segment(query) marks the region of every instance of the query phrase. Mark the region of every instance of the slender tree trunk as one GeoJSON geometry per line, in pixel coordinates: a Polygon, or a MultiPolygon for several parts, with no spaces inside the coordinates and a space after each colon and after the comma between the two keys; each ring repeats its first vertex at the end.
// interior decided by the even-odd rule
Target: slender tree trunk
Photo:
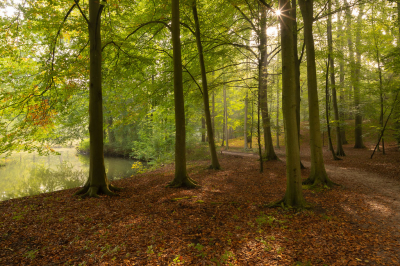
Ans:
{"type": "MultiPolygon", "coordinates": [[[[260,124],[260,120],[261,102],[261,85],[259,82],[258,92],[258,96],[257,115],[257,135],[258,147],[259,155],[260,169],[260,173],[263,173],[263,163],[262,152],[261,139],[260,124]]],[[[259,70],[259,75],[261,75],[261,70],[262,68],[260,63],[259,70]]]]}
{"type": "Polygon", "coordinates": [[[326,104],[326,119],[327,129],[329,144],[329,149],[331,152],[334,160],[341,160],[341,159],[337,157],[333,148],[332,140],[331,136],[330,121],[330,101],[329,88],[330,60],[330,54],[328,54],[327,68],[326,73],[326,85],[325,90],[326,98],[325,96],[326,104]]]}
{"type": "Polygon", "coordinates": [[[363,5],[359,6],[360,10],[358,16],[356,35],[356,41],[355,45],[356,49],[356,59],[354,59],[354,53],[352,40],[351,33],[351,10],[348,5],[347,0],[344,1],[348,7],[346,10],[347,30],[348,38],[348,43],[350,56],[351,72],[351,78],[354,95],[355,119],[355,143],[354,148],[364,148],[362,136],[362,119],[360,107],[360,89],[359,84],[360,80],[361,54],[360,48],[361,34],[361,23],[363,12],[363,5]]]}
{"type": "Polygon", "coordinates": [[[355,144],[354,148],[365,148],[365,145],[363,144],[362,131],[362,125],[361,100],[360,90],[361,70],[361,31],[362,17],[364,13],[363,10],[363,6],[362,3],[359,7],[359,11],[357,23],[356,40],[355,44],[356,52],[355,78],[354,95],[354,103],[356,111],[355,118],[355,144]]]}
{"type": "Polygon", "coordinates": [[[202,124],[201,129],[201,142],[206,142],[206,122],[204,116],[202,116],[201,121],[202,124]]]}
{"type": "Polygon", "coordinates": [[[280,146],[279,139],[280,135],[280,131],[279,114],[280,105],[279,100],[280,96],[279,93],[279,86],[280,80],[278,74],[277,77],[277,91],[276,95],[277,99],[276,114],[276,137],[277,141],[276,146],[279,150],[280,146]]]}
{"type": "Polygon", "coordinates": [[[296,116],[296,96],[295,92],[296,88],[295,75],[295,60],[293,44],[294,44],[292,30],[293,32],[293,27],[292,20],[293,14],[290,14],[291,6],[290,2],[286,0],[279,0],[279,8],[281,11],[280,21],[281,37],[282,69],[282,98],[285,133],[287,186],[284,198],[276,205],[281,203],[287,206],[291,206],[297,208],[304,208],[306,204],[302,192],[301,175],[300,164],[299,143],[296,116]]]}
{"type": "MultiPolygon", "coordinates": [[[[300,149],[300,106],[301,98],[300,91],[301,93],[300,78],[300,69],[301,61],[298,55],[298,46],[297,48],[298,42],[297,21],[297,0],[291,0],[292,2],[292,6],[293,10],[292,12],[292,16],[293,32],[292,30],[294,44],[293,44],[295,63],[295,68],[296,96],[296,117],[298,133],[299,142],[299,151],[300,149]]],[[[301,169],[305,169],[305,168],[301,161],[300,160],[300,165],[301,169]]]]}
{"type": "Polygon", "coordinates": [[[213,88],[212,95],[212,125],[213,133],[215,136],[215,93],[213,88]]]}
{"type": "Polygon", "coordinates": [[[266,23],[267,11],[265,6],[261,4],[261,17],[260,22],[261,26],[260,39],[260,50],[259,73],[259,101],[262,116],[263,124],[265,151],[264,155],[262,156],[264,160],[277,160],[278,158],[274,150],[271,131],[270,120],[268,109],[268,99],[267,82],[268,74],[267,70],[268,62],[267,43],[266,28],[266,23]]]}
{"type": "MultiPolygon", "coordinates": [[[[332,24],[332,17],[331,13],[332,9],[332,2],[333,1],[329,0],[328,7],[328,14],[329,12],[327,29],[329,54],[330,60],[329,59],[330,68],[329,66],[330,71],[330,75],[332,91],[332,100],[334,112],[335,121],[336,137],[336,146],[337,144],[336,153],[337,156],[345,156],[345,153],[343,149],[341,136],[339,112],[337,101],[336,85],[335,76],[335,68],[333,51],[332,24]]],[[[335,155],[333,159],[336,159],[335,155]]]]}
{"type": "MultiPolygon", "coordinates": [[[[379,82],[380,105],[380,112],[379,123],[381,127],[381,131],[384,123],[383,119],[384,115],[384,102],[383,96],[384,98],[383,91],[383,84],[382,73],[381,62],[380,51],[377,38],[376,37],[375,32],[374,34],[374,38],[375,48],[376,58],[378,66],[379,82]]],[[[379,142],[380,137],[381,138],[382,148],[383,154],[385,154],[384,140],[380,133],[378,133],[378,144],[379,142]]],[[[372,20],[372,24],[375,31],[377,31],[376,27],[375,22],[376,21],[372,20]]],[[[379,145],[377,147],[378,151],[380,151],[379,146],[379,145]]]]}
{"type": "Polygon", "coordinates": [[[248,149],[247,134],[247,126],[248,120],[247,122],[248,118],[247,120],[248,112],[248,93],[246,90],[245,103],[245,109],[244,126],[244,149],[246,150],[248,149]]]}
{"type": "Polygon", "coordinates": [[[200,66],[201,70],[202,80],[203,94],[203,98],[205,114],[205,121],[203,120],[207,125],[207,130],[208,140],[212,162],[210,168],[215,169],[220,169],[220,165],[218,161],[215,144],[211,118],[209,104],[208,86],[205,66],[203,54],[203,49],[201,41],[200,28],[198,17],[197,13],[196,0],[193,0],[193,14],[196,27],[196,31],[195,32],[197,45],[198,49],[200,66]]]}
{"type": "Polygon", "coordinates": [[[250,149],[252,149],[253,137],[253,133],[254,117],[254,100],[252,100],[251,118],[250,136],[250,149]]]}
{"type": "Polygon", "coordinates": [[[229,136],[228,127],[228,115],[227,104],[226,88],[224,83],[223,93],[224,101],[224,134],[226,142],[225,150],[228,150],[229,146],[228,141],[229,136]]]}
{"type": "Polygon", "coordinates": [[[308,91],[309,113],[310,135],[311,163],[311,172],[309,178],[302,183],[306,184],[321,185],[326,185],[330,186],[333,184],[329,179],[325,170],[323,158],[319,114],[319,106],[317,84],[314,41],[313,36],[313,0],[299,0],[299,4],[304,22],[304,37],[306,46],[307,60],[307,73],[308,91]]]}
{"type": "Polygon", "coordinates": [[[113,122],[113,118],[111,115],[108,119],[108,140],[110,144],[114,144],[116,142],[115,133],[113,129],[112,128],[113,122]]]}
{"type": "Polygon", "coordinates": [[[83,188],[76,193],[76,195],[82,195],[82,197],[96,197],[100,194],[115,195],[113,191],[118,190],[111,185],[107,177],[104,163],[103,144],[103,117],[102,94],[102,75],[101,68],[102,64],[101,45],[101,34],[100,30],[101,26],[101,14],[103,6],[97,1],[91,0],[89,3],[89,25],[90,57],[89,99],[89,123],[90,145],[90,160],[89,177],[83,188]]]}
{"type": "Polygon", "coordinates": [[[171,26],[172,36],[173,52],[174,74],[174,92],[175,114],[176,135],[175,150],[175,176],[173,181],[168,184],[168,187],[190,187],[188,188],[196,187],[196,182],[188,177],[186,167],[186,150],[185,111],[183,90],[182,75],[181,45],[180,40],[180,28],[179,5],[179,0],[171,0],[172,14],[172,21],[171,26]]]}
{"type": "MultiPolygon", "coordinates": [[[[345,104],[345,98],[344,83],[345,79],[344,60],[344,55],[341,55],[339,59],[339,66],[340,72],[339,76],[340,84],[340,105],[339,112],[340,124],[339,122],[341,136],[342,144],[348,144],[346,137],[345,124],[345,112],[344,108],[345,104]]],[[[338,30],[339,47],[340,45],[339,50],[343,52],[344,42],[344,36],[343,25],[341,20],[342,14],[342,12],[338,12],[338,25],[337,32],[338,30]]],[[[336,0],[336,6],[340,6],[340,4],[338,0],[336,0]]]]}

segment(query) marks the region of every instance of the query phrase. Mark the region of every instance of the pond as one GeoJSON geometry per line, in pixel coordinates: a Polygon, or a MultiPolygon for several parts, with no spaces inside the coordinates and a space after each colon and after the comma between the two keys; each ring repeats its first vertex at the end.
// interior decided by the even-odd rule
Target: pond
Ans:
{"type": "MultiPolygon", "coordinates": [[[[58,148],[54,149],[61,155],[38,156],[39,154],[23,152],[13,154],[9,157],[0,159],[0,201],[20,197],[82,186],[88,178],[89,168],[89,156],[77,154],[76,148],[58,148]]],[[[105,164],[107,175],[110,181],[131,176],[142,170],[144,166],[141,163],[131,159],[117,158],[105,158],[105,164]]]]}

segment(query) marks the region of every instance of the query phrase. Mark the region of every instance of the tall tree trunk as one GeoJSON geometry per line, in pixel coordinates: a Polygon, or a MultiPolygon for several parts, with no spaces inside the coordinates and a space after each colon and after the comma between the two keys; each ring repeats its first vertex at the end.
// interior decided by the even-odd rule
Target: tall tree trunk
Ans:
{"type": "MultiPolygon", "coordinates": [[[[383,127],[384,121],[383,122],[384,115],[384,104],[383,85],[382,73],[381,62],[380,51],[376,37],[375,32],[374,34],[375,49],[377,64],[378,64],[379,84],[380,104],[380,112],[379,123],[381,127],[381,132],[383,127]]],[[[381,138],[382,148],[383,154],[385,154],[385,150],[383,134],[381,137],[380,135],[382,134],[378,133],[378,139],[381,138]]],[[[375,30],[375,23],[373,19],[372,23],[375,30]]],[[[378,144],[377,148],[379,152],[380,151],[379,146],[378,144]]]]}
{"type": "Polygon", "coordinates": [[[291,206],[297,208],[304,208],[306,204],[302,192],[300,163],[299,143],[296,116],[296,99],[295,92],[296,88],[295,75],[295,60],[293,44],[294,44],[292,30],[293,32],[293,27],[292,20],[293,14],[290,14],[291,6],[290,2],[287,0],[279,0],[279,8],[281,11],[280,21],[281,37],[282,69],[282,98],[285,133],[287,186],[284,198],[276,204],[282,203],[287,206],[291,206]]]}
{"type": "MultiPolygon", "coordinates": [[[[298,134],[299,142],[299,151],[300,149],[300,106],[301,98],[300,91],[301,93],[300,78],[300,69],[301,61],[298,55],[298,42],[297,21],[297,0],[292,0],[292,6],[293,10],[292,12],[293,36],[293,40],[294,44],[293,44],[295,63],[295,68],[296,96],[296,117],[298,134]]],[[[305,168],[301,161],[300,160],[300,165],[301,169],[305,169],[305,168]]]]}
{"type": "Polygon", "coordinates": [[[228,150],[229,146],[228,142],[229,142],[228,122],[228,113],[227,106],[226,85],[224,84],[223,92],[224,102],[224,134],[226,142],[225,150],[228,150]]]}
{"type": "Polygon", "coordinates": [[[362,3],[359,6],[359,12],[357,21],[356,40],[355,44],[356,56],[355,72],[354,95],[354,103],[356,111],[355,118],[355,144],[354,148],[365,148],[365,145],[363,144],[362,131],[362,123],[361,102],[360,104],[361,98],[360,92],[361,70],[361,31],[362,17],[364,13],[362,3]]]}
{"type": "MultiPolygon", "coordinates": [[[[207,133],[210,152],[212,160],[212,164],[211,164],[210,168],[215,169],[220,169],[220,165],[218,161],[215,144],[213,131],[211,118],[209,104],[208,86],[205,66],[203,54],[203,49],[201,41],[200,31],[200,27],[197,12],[196,0],[193,0],[193,14],[196,27],[196,31],[195,32],[197,45],[198,49],[200,66],[201,70],[202,79],[203,95],[204,108],[205,118],[205,122],[207,126],[207,133]]],[[[204,122],[204,117],[203,120],[204,122]]]]}
{"type": "MultiPolygon", "coordinates": [[[[260,120],[261,102],[261,84],[259,83],[258,91],[258,95],[257,100],[258,98],[257,111],[257,135],[258,147],[259,155],[260,169],[260,173],[263,173],[263,161],[262,154],[261,137],[260,120]]],[[[262,68],[260,63],[259,68],[259,75],[261,75],[261,70],[262,68]]]]}
{"type": "Polygon", "coordinates": [[[89,123],[90,145],[90,160],[89,177],[82,189],[77,192],[76,195],[82,195],[82,197],[96,197],[100,194],[115,195],[113,191],[118,190],[111,185],[107,177],[104,163],[103,144],[103,117],[102,94],[102,73],[101,68],[102,64],[101,45],[101,34],[100,30],[101,26],[101,15],[103,7],[98,1],[90,0],[89,3],[89,23],[90,59],[89,97],[89,123]]]}
{"type": "Polygon", "coordinates": [[[206,122],[204,116],[202,116],[201,121],[202,126],[201,127],[201,142],[206,142],[206,122]]]}
{"type": "Polygon", "coordinates": [[[186,167],[186,159],[185,114],[184,97],[183,93],[182,72],[181,47],[180,38],[180,27],[179,0],[171,0],[172,14],[172,21],[171,26],[173,50],[174,78],[174,91],[175,113],[176,139],[175,146],[175,176],[173,181],[168,184],[168,187],[196,187],[196,182],[188,177],[186,167]]]}
{"type": "MultiPolygon", "coordinates": [[[[339,112],[340,124],[339,122],[341,136],[342,144],[348,144],[346,137],[345,124],[345,112],[344,108],[345,104],[345,97],[344,84],[345,80],[344,59],[344,55],[342,55],[339,60],[339,64],[340,72],[339,76],[340,86],[340,100],[341,106],[339,110],[339,112]]],[[[338,15],[338,29],[337,27],[339,42],[339,50],[343,52],[344,42],[344,36],[343,25],[341,20],[342,14],[342,12],[339,12],[338,15]]],[[[338,0],[336,0],[336,6],[340,6],[340,4],[338,0]]]]}
{"type": "Polygon", "coordinates": [[[265,6],[261,4],[261,17],[260,22],[261,26],[260,39],[260,50],[259,73],[259,101],[262,116],[264,136],[265,152],[263,156],[262,156],[264,160],[277,160],[278,158],[274,150],[271,131],[270,120],[268,109],[268,101],[267,82],[268,74],[267,69],[268,63],[267,42],[266,29],[267,31],[266,23],[267,11],[265,6]]]}
{"type": "Polygon", "coordinates": [[[115,133],[113,129],[112,130],[113,121],[113,117],[110,115],[108,119],[108,140],[110,144],[114,144],[116,142],[115,133]]]}
{"type": "Polygon", "coordinates": [[[360,78],[361,52],[359,47],[361,38],[360,34],[361,28],[361,21],[363,13],[363,7],[361,4],[358,16],[356,35],[356,44],[355,42],[356,50],[356,61],[354,58],[354,52],[351,33],[351,10],[346,0],[344,1],[345,5],[349,8],[346,8],[347,31],[348,39],[349,52],[350,56],[351,72],[351,79],[354,95],[355,121],[355,143],[354,148],[364,148],[362,136],[362,118],[360,110],[360,91],[359,84],[360,78]]]}
{"type": "Polygon", "coordinates": [[[248,93],[246,90],[245,103],[245,109],[244,126],[244,149],[246,150],[248,149],[247,134],[247,125],[248,121],[246,120],[248,120],[247,115],[248,117],[248,93]]]}
{"type": "Polygon", "coordinates": [[[280,80],[278,75],[276,76],[277,80],[277,88],[276,95],[277,99],[276,114],[276,140],[277,138],[276,144],[276,146],[279,150],[280,146],[279,139],[280,135],[280,131],[279,114],[280,105],[279,100],[279,82],[280,80]]]}
{"type": "Polygon", "coordinates": [[[213,88],[212,95],[212,123],[213,135],[215,135],[215,93],[213,88]]]}
{"type": "Polygon", "coordinates": [[[334,112],[335,121],[336,137],[336,146],[337,144],[336,153],[337,156],[345,156],[345,153],[343,149],[341,136],[339,112],[337,101],[336,85],[335,76],[335,68],[333,51],[332,24],[332,17],[331,13],[332,9],[332,0],[329,0],[328,7],[328,14],[329,12],[327,29],[329,54],[330,60],[329,59],[330,68],[329,66],[330,71],[330,75],[332,92],[332,100],[334,112]]]}
{"type": "Polygon", "coordinates": [[[251,105],[252,109],[251,107],[251,120],[250,135],[250,149],[252,149],[253,137],[253,132],[254,116],[254,100],[252,100],[251,105]]]}
{"type": "Polygon", "coordinates": [[[333,184],[329,179],[325,170],[323,158],[319,114],[319,107],[316,70],[314,41],[313,36],[313,0],[299,0],[299,3],[304,23],[304,38],[306,46],[307,60],[307,74],[308,90],[309,112],[310,136],[311,162],[311,172],[309,178],[302,183],[306,184],[321,185],[326,185],[330,186],[333,184]]]}

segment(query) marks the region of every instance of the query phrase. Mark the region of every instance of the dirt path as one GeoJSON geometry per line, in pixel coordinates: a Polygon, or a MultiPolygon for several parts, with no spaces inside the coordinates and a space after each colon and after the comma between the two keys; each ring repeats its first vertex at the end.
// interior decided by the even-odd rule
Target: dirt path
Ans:
{"type": "MultiPolygon", "coordinates": [[[[343,187],[358,191],[359,193],[360,200],[364,200],[369,206],[370,217],[376,222],[384,226],[392,227],[397,234],[400,234],[400,183],[397,179],[388,178],[382,175],[361,170],[349,169],[341,167],[325,164],[325,167],[328,174],[332,181],[343,186],[343,187]]],[[[258,160],[258,155],[238,152],[222,151],[221,153],[226,155],[248,157],[253,157],[258,160]]],[[[303,160],[302,162],[305,167],[310,168],[311,163],[303,160]]],[[[284,155],[279,157],[284,161],[285,161],[284,155]]]]}

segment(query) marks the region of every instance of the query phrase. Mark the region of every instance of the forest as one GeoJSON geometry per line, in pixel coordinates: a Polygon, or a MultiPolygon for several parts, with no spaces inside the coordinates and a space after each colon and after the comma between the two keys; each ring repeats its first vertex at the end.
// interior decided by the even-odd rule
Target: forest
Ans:
{"type": "Polygon", "coordinates": [[[41,168],[29,170],[53,180],[48,183],[23,176],[24,181],[0,192],[0,265],[398,265],[400,261],[400,193],[400,104],[400,0],[193,0],[148,1],[104,0],[3,0],[0,7],[0,188],[14,177],[4,174],[27,154],[47,156],[49,169],[41,168]],[[79,154],[87,154],[88,172],[78,172],[73,164],[62,163],[64,156],[59,147],[76,147],[79,154]],[[105,163],[108,157],[135,159],[131,167],[137,172],[110,179],[113,161],[105,163]],[[67,171],[62,176],[71,186],[48,185],[60,176],[51,166],[50,156],[56,156],[67,171]],[[41,189],[32,193],[33,185],[41,189]]]}

